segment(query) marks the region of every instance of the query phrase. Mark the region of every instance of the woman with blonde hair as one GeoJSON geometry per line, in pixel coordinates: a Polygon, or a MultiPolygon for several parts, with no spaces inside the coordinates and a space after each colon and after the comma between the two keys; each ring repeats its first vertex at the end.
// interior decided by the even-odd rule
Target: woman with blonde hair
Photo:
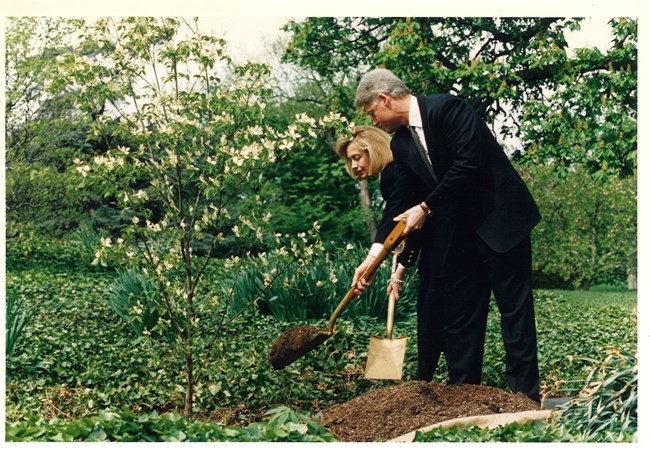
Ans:
{"type": "Polygon", "coordinates": [[[358,126],[351,129],[351,137],[347,138],[340,138],[337,143],[337,153],[344,160],[347,172],[354,178],[359,179],[363,179],[370,176],[375,177],[379,175],[389,163],[393,163],[393,157],[390,147],[390,135],[380,129],[370,126],[358,126]]]}
{"type": "MultiPolygon", "coordinates": [[[[385,204],[375,238],[366,259],[368,262],[380,252],[383,242],[395,225],[393,218],[412,206],[421,202],[422,192],[415,184],[409,181],[401,166],[394,162],[390,146],[391,136],[382,130],[371,126],[356,126],[351,129],[351,136],[338,139],[336,152],[344,161],[346,169],[350,176],[359,180],[375,177],[379,177],[381,194],[385,204]]],[[[442,310],[446,305],[446,295],[441,266],[435,266],[429,261],[435,257],[421,256],[418,271],[420,281],[416,308],[418,321],[417,327],[418,363],[415,379],[430,381],[437,368],[440,355],[444,352],[444,336],[442,310]]],[[[423,245],[419,235],[424,232],[415,232],[410,234],[402,251],[398,256],[398,266],[392,276],[387,290],[398,298],[403,289],[405,274],[408,268],[414,265],[419,252],[435,250],[434,246],[429,243],[423,245]]],[[[357,268],[352,286],[363,273],[357,268]]]]}

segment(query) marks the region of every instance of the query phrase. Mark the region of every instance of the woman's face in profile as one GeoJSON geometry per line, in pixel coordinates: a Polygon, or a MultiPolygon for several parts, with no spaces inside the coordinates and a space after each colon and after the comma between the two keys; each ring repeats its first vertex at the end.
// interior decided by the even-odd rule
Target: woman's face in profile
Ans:
{"type": "Polygon", "coordinates": [[[347,156],[351,163],[351,169],[355,174],[357,179],[361,180],[369,177],[371,172],[370,171],[371,164],[368,152],[354,142],[351,142],[347,149],[347,156]]]}

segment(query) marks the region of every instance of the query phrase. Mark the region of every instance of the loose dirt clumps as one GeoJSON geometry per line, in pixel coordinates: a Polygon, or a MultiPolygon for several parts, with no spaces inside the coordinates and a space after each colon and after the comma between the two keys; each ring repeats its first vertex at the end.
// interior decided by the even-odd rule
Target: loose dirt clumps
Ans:
{"type": "Polygon", "coordinates": [[[272,345],[269,360],[275,370],[281,369],[294,361],[297,355],[303,354],[312,349],[317,339],[321,333],[319,329],[310,325],[306,325],[289,329],[275,340],[272,345]]]}
{"type": "Polygon", "coordinates": [[[333,406],[322,412],[322,420],[325,426],[342,441],[355,442],[386,441],[421,428],[446,420],[470,416],[490,415],[542,409],[540,405],[521,394],[512,394],[490,386],[468,385],[451,385],[447,386],[420,381],[412,381],[393,386],[372,390],[345,403],[333,406]]]}

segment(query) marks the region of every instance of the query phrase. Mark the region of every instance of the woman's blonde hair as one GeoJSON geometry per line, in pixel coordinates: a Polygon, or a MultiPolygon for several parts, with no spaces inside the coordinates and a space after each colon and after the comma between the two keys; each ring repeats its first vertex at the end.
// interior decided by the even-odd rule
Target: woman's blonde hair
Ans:
{"type": "Polygon", "coordinates": [[[351,129],[351,137],[342,137],[338,139],[336,149],[338,155],[344,160],[346,169],[348,173],[351,177],[356,178],[356,175],[352,169],[350,160],[347,155],[347,151],[350,145],[354,143],[368,153],[370,162],[370,168],[369,175],[376,176],[383,170],[385,166],[393,161],[393,156],[390,147],[390,135],[378,128],[371,126],[356,126],[351,129]]]}

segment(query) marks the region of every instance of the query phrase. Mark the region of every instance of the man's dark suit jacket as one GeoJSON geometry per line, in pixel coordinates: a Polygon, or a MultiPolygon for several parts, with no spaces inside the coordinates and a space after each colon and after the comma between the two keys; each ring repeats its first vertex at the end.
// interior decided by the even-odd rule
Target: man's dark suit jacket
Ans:
{"type": "MultiPolygon", "coordinates": [[[[382,243],[395,226],[393,218],[423,201],[431,191],[416,178],[415,180],[407,165],[392,162],[388,164],[380,174],[380,188],[385,204],[381,220],[378,226],[374,243],[382,243]]],[[[453,227],[447,218],[437,217],[427,221],[421,231],[412,232],[405,240],[405,245],[398,258],[399,263],[406,267],[413,266],[422,251],[432,254],[420,259],[419,266],[428,276],[437,277],[444,277],[444,265],[453,227]]]]}
{"type": "Polygon", "coordinates": [[[407,127],[403,126],[396,131],[391,142],[391,147],[396,163],[407,167],[417,183],[410,185],[416,188],[437,219],[447,219],[469,231],[474,230],[489,247],[499,253],[507,252],[527,236],[541,219],[541,215],[526,185],[487,126],[472,107],[464,100],[448,93],[423,97],[417,95],[428,152],[437,181],[429,172],[418,151],[407,127]]]}

